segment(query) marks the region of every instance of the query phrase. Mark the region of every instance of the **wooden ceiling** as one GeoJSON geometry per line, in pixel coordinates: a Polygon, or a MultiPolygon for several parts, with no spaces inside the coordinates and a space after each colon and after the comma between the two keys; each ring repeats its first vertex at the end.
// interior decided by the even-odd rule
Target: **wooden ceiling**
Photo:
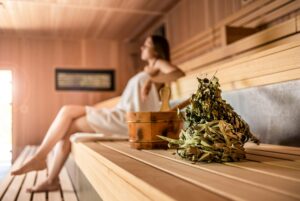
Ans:
{"type": "Polygon", "coordinates": [[[23,37],[29,36],[67,38],[111,39],[122,40],[128,40],[134,38],[141,33],[155,21],[161,17],[170,9],[177,4],[179,0],[0,0],[0,35],[15,35],[23,37]]]}

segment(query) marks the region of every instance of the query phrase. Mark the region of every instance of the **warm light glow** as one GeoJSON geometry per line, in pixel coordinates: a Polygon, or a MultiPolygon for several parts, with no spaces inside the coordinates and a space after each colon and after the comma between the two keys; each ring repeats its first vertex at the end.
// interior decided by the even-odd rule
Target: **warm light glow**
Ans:
{"type": "Polygon", "coordinates": [[[5,166],[5,164],[10,162],[11,158],[12,138],[12,72],[9,70],[0,70],[0,151],[1,155],[0,159],[0,168],[2,167],[1,166],[5,166]]]}
{"type": "Polygon", "coordinates": [[[0,73],[0,104],[10,104],[12,101],[12,75],[11,71],[7,70],[1,70],[0,73]]]}

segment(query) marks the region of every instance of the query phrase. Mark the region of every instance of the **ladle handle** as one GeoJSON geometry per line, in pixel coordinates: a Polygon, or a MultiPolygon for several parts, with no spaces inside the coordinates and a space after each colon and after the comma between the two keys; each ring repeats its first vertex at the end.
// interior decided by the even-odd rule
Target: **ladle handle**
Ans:
{"type": "Polygon", "coordinates": [[[188,98],[188,99],[182,102],[170,109],[170,111],[177,111],[177,109],[182,109],[189,105],[190,103],[190,98],[188,98]]]}

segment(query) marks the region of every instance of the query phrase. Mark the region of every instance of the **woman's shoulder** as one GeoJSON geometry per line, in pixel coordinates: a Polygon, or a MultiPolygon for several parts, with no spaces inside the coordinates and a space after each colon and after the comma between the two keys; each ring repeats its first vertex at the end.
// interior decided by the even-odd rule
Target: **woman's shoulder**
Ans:
{"type": "Polygon", "coordinates": [[[158,59],[157,64],[157,68],[159,68],[161,72],[166,74],[176,71],[180,70],[178,66],[175,65],[168,61],[162,59],[158,59]]]}

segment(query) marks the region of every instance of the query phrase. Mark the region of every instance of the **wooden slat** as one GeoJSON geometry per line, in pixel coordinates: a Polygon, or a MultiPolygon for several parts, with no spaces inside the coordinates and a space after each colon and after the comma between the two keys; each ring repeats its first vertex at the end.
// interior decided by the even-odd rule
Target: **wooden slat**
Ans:
{"type": "Polygon", "coordinates": [[[162,2],[155,0],[150,2],[146,2],[135,0],[129,0],[124,3],[121,1],[112,1],[104,2],[91,0],[87,0],[83,2],[69,0],[63,1],[46,1],[28,0],[24,1],[20,0],[2,0],[5,8],[0,13],[0,19],[6,19],[0,22],[0,33],[7,35],[12,34],[22,36],[27,36],[65,38],[107,38],[123,40],[132,36],[132,31],[140,30],[137,28],[151,25],[153,21],[162,15],[178,3],[178,0],[166,0],[162,2]],[[109,23],[113,21],[115,23],[109,23]]]}
{"type": "MultiPolygon", "coordinates": [[[[53,191],[48,192],[48,201],[63,201],[63,197],[61,193],[61,192],[63,193],[61,189],[61,178],[60,181],[60,185],[59,190],[53,191]]],[[[54,151],[53,151],[49,153],[47,158],[48,162],[48,164],[52,164],[54,161],[54,155],[55,157],[54,151]]],[[[61,174],[61,173],[63,170],[59,173],[61,174]]],[[[64,167],[63,168],[64,170],[64,167]]]]}
{"type": "MultiPolygon", "coordinates": [[[[120,181],[118,177],[115,173],[109,173],[109,175],[105,174],[106,172],[110,172],[109,168],[99,165],[96,159],[90,156],[83,156],[90,160],[88,165],[87,162],[82,162],[76,158],[76,162],[86,177],[92,185],[100,197],[104,200],[120,200],[120,196],[127,200],[151,200],[146,196],[142,195],[142,193],[135,189],[131,186],[126,184],[123,180],[120,181]],[[122,189],[116,193],[117,189],[122,189]]],[[[85,154],[88,155],[88,153],[85,154]]]]}
{"type": "MultiPolygon", "coordinates": [[[[292,0],[276,0],[272,2],[259,8],[253,12],[252,12],[248,15],[241,18],[230,24],[232,26],[247,26],[248,23],[254,20],[261,20],[261,17],[265,15],[267,13],[274,11],[279,7],[289,2],[292,2],[292,0]]],[[[268,23],[268,21],[263,21],[263,23],[268,23]]]]}
{"type": "Polygon", "coordinates": [[[185,71],[189,71],[194,69],[225,58],[231,55],[239,53],[264,44],[270,42],[274,40],[291,34],[296,33],[296,22],[294,18],[285,22],[270,28],[248,37],[240,40],[232,44],[214,51],[198,57],[186,62],[179,65],[179,67],[185,71]]]}
{"type": "Polygon", "coordinates": [[[220,38],[220,30],[216,30],[208,32],[204,34],[196,41],[191,41],[193,42],[186,44],[188,45],[183,46],[179,49],[175,51],[175,50],[171,53],[173,59],[175,59],[182,56],[182,55],[187,54],[190,52],[202,47],[203,45],[210,44],[214,44],[216,39],[219,38],[220,38]]]}
{"type": "MultiPolygon", "coordinates": [[[[63,168],[60,175],[64,196],[64,200],[61,196],[60,191],[49,192],[40,193],[30,193],[26,192],[27,188],[30,188],[39,183],[43,181],[47,178],[47,169],[40,171],[32,171],[28,173],[14,177],[11,184],[10,184],[8,189],[0,200],[3,201],[15,201],[13,200],[22,201],[29,201],[32,197],[34,201],[41,201],[46,200],[46,194],[48,193],[48,201],[77,201],[77,198],[65,168],[63,168]]],[[[35,152],[37,148],[34,146],[26,146],[23,152],[18,158],[12,167],[14,168],[20,165],[32,156],[35,152]]]]}
{"type": "Polygon", "coordinates": [[[253,162],[247,161],[248,162],[232,163],[226,163],[226,165],[242,168],[255,172],[259,172],[265,174],[273,176],[280,178],[298,182],[300,182],[300,173],[298,170],[290,169],[283,167],[279,167],[267,164],[257,162],[253,162]]]}
{"type": "Polygon", "coordinates": [[[253,143],[246,143],[245,146],[245,148],[257,149],[260,150],[265,151],[278,153],[287,154],[293,155],[300,156],[300,149],[299,147],[281,146],[282,145],[260,144],[259,146],[253,143]]]}
{"type": "MultiPolygon", "coordinates": [[[[297,33],[280,39],[281,40],[276,40],[270,43],[255,48],[242,53],[226,59],[222,60],[219,62],[212,64],[212,66],[215,66],[222,65],[229,62],[236,60],[238,60],[244,57],[256,54],[260,52],[264,51],[277,47],[293,42],[298,41],[300,41],[300,34],[298,31],[297,33]]],[[[205,68],[207,67],[209,66],[205,66],[205,68]]]]}
{"type": "Polygon", "coordinates": [[[279,192],[269,191],[247,183],[239,182],[233,179],[226,177],[221,177],[208,171],[204,171],[200,169],[194,168],[189,168],[184,164],[163,158],[154,156],[154,155],[132,149],[129,147],[128,143],[107,142],[103,143],[100,143],[114,150],[143,162],[175,176],[181,178],[201,187],[205,188],[216,193],[226,197],[229,199],[257,200],[257,196],[261,199],[274,200],[297,200],[297,199],[283,194],[279,192]]]}
{"type": "Polygon", "coordinates": [[[300,161],[292,161],[284,159],[280,159],[273,157],[263,156],[255,154],[246,154],[247,159],[250,160],[263,163],[277,166],[282,167],[288,168],[300,171],[300,161]]]}
{"type": "MultiPolygon", "coordinates": [[[[47,177],[47,170],[40,170],[42,171],[37,171],[37,181],[36,179],[35,185],[41,184],[40,183],[45,181],[47,177]]],[[[46,192],[40,192],[38,193],[33,193],[33,201],[46,201],[46,192]]]]}
{"type": "Polygon", "coordinates": [[[48,192],[48,201],[63,201],[60,191],[50,191],[52,192],[48,192]]]}
{"type": "Polygon", "coordinates": [[[254,176],[253,171],[249,171],[245,169],[219,164],[213,163],[209,164],[201,163],[195,164],[191,164],[191,162],[186,160],[182,160],[178,155],[173,154],[175,150],[143,150],[143,152],[147,152],[159,157],[163,157],[180,163],[207,171],[215,174],[234,179],[238,181],[247,183],[266,189],[284,194],[299,199],[300,197],[300,193],[298,190],[300,185],[299,182],[293,181],[288,180],[256,172],[254,176]]]}
{"type": "Polygon", "coordinates": [[[219,48],[223,45],[221,39],[221,37],[217,37],[209,41],[208,41],[205,43],[194,47],[195,49],[192,50],[188,52],[183,52],[183,54],[177,57],[173,57],[173,55],[171,55],[172,57],[172,62],[175,64],[179,64],[193,58],[206,53],[215,49],[219,48]]]}
{"type": "MultiPolygon", "coordinates": [[[[4,196],[3,201],[7,200],[8,201],[20,199],[20,195],[18,194],[22,194],[24,190],[24,183],[26,176],[27,178],[26,174],[22,174],[22,175],[15,176],[14,180],[10,186],[7,192],[6,193],[5,198],[4,196]]],[[[30,150],[25,160],[23,161],[25,162],[32,157],[33,154],[35,153],[36,147],[32,146],[30,146],[30,150]]],[[[30,198],[30,197],[31,196],[27,197],[30,198]]],[[[22,199],[25,200],[27,199],[22,199]]]]}
{"type": "Polygon", "coordinates": [[[178,90],[176,86],[172,88],[181,99],[189,96],[196,91],[198,85],[196,77],[206,74],[209,78],[217,72],[217,75],[220,80],[221,88],[222,90],[226,91],[234,89],[239,89],[252,86],[257,86],[286,81],[300,78],[300,60],[298,56],[300,53],[300,41],[296,41],[280,46],[235,60],[224,64],[205,67],[195,71],[180,79],[177,82],[178,90]]]}
{"type": "MultiPolygon", "coordinates": [[[[184,200],[188,194],[189,196],[189,200],[199,200],[199,194],[203,199],[214,200],[225,200],[223,198],[196,186],[190,183],[174,177],[164,172],[131,158],[105,147],[98,143],[86,143],[79,145],[82,143],[77,143],[73,144],[74,149],[80,148],[81,153],[93,156],[93,161],[97,161],[99,167],[106,167],[105,175],[109,174],[112,178],[105,182],[117,182],[118,177],[125,181],[129,185],[140,190],[147,189],[142,191],[146,196],[153,200],[184,200]]],[[[109,190],[118,191],[119,193],[120,189],[116,188],[109,190]]],[[[74,158],[77,162],[77,156],[75,151],[74,158]]],[[[132,192],[130,193],[126,193],[130,195],[124,195],[125,196],[133,196],[132,192]]],[[[96,190],[102,187],[95,185],[96,190]]],[[[99,169],[97,175],[102,174],[99,169]]],[[[128,186],[124,186],[124,188],[128,188],[128,186]]],[[[123,195],[119,194],[122,198],[123,195]]]]}
{"type": "Polygon", "coordinates": [[[297,32],[299,32],[300,30],[300,16],[299,14],[296,18],[296,22],[297,22],[296,26],[297,28],[297,32]]]}
{"type": "Polygon", "coordinates": [[[177,54],[175,53],[182,51],[182,49],[186,48],[187,47],[192,44],[197,43],[198,41],[211,35],[213,35],[213,34],[215,30],[216,29],[211,28],[207,30],[192,37],[188,40],[176,46],[171,50],[172,56],[175,55],[177,54]]]}
{"type": "Polygon", "coordinates": [[[74,158],[77,165],[81,170],[87,179],[89,183],[93,186],[95,190],[98,194],[103,200],[109,200],[116,201],[118,200],[116,196],[119,195],[112,192],[115,188],[112,182],[116,180],[116,176],[114,175],[110,176],[110,180],[103,172],[109,172],[108,169],[103,169],[97,162],[95,158],[91,157],[88,153],[84,152],[85,154],[84,158],[80,158],[83,156],[79,156],[77,152],[81,150],[76,144],[73,149],[74,158]],[[89,160],[88,164],[85,160],[89,160]]]}
{"type": "Polygon", "coordinates": [[[297,69],[300,67],[300,59],[292,57],[300,54],[300,45],[298,40],[298,43],[295,42],[289,46],[291,47],[286,46],[286,49],[281,50],[273,49],[273,51],[263,55],[259,53],[259,56],[255,55],[250,56],[218,67],[211,70],[205,72],[211,75],[215,73],[215,69],[219,71],[217,74],[222,84],[225,84],[234,80],[238,81],[239,80],[254,78],[261,76],[269,75],[274,73],[297,69]],[[298,46],[294,45],[298,44],[298,46]]]}
{"type": "Polygon", "coordinates": [[[17,200],[20,201],[27,201],[31,200],[32,194],[33,193],[30,193],[26,192],[27,189],[33,187],[35,183],[37,175],[37,172],[35,171],[33,171],[28,173],[27,172],[25,180],[22,186],[22,188],[19,195],[17,200]]]}
{"type": "MultiPolygon", "coordinates": [[[[31,148],[30,146],[26,146],[18,158],[12,166],[11,170],[12,169],[13,170],[19,167],[26,159],[30,154],[31,150],[31,148]]],[[[0,200],[2,200],[3,196],[4,196],[7,189],[10,185],[14,178],[14,176],[11,176],[9,173],[3,180],[1,183],[0,190],[0,200]]],[[[10,196],[14,196],[12,195],[7,195],[10,196]]]]}
{"type": "MultiPolygon", "coordinates": [[[[212,30],[219,30],[223,27],[228,26],[243,26],[255,28],[254,24],[258,25],[271,23],[270,22],[275,19],[284,16],[295,10],[299,7],[297,1],[287,0],[259,0],[261,1],[256,1],[242,8],[236,12],[227,17],[223,20],[221,20],[209,30],[201,31],[200,33],[193,36],[185,39],[181,43],[176,45],[172,50],[173,61],[177,62],[178,61],[184,61],[180,57],[176,56],[177,52],[181,52],[181,55],[190,55],[184,49],[196,44],[205,38],[207,34],[213,35],[212,30]]],[[[170,35],[177,38],[175,33],[170,35]]],[[[178,10],[177,12],[179,15],[181,11],[178,10]]],[[[192,58],[187,56],[186,56],[187,59],[192,58]]],[[[183,3],[180,7],[184,7],[183,3]]],[[[206,49],[206,52],[210,50],[206,49]]],[[[181,18],[176,17],[180,20],[181,18]]],[[[180,26],[180,21],[178,25],[180,26]]],[[[184,28],[183,25],[181,27],[184,28]]],[[[215,37],[219,39],[219,37],[215,37]]]]}
{"type": "Polygon", "coordinates": [[[280,153],[274,152],[271,150],[267,150],[251,148],[246,148],[246,152],[252,154],[260,155],[265,156],[276,158],[287,160],[295,161],[299,161],[300,159],[300,155],[297,155],[285,153],[280,153]]]}
{"type": "MultiPolygon", "coordinates": [[[[225,83],[221,83],[221,90],[226,91],[240,89],[251,87],[264,85],[276,83],[293,80],[296,80],[300,78],[300,68],[296,68],[296,69],[289,70],[281,72],[276,73],[272,73],[268,75],[260,76],[253,78],[246,79],[240,80],[233,80],[229,82],[225,83]]],[[[172,92],[174,92],[174,98],[186,98],[191,96],[197,89],[198,84],[197,81],[195,77],[190,78],[179,81],[178,82],[177,87],[173,85],[172,92]]],[[[214,74],[209,72],[208,77],[210,77],[214,74]]],[[[199,74],[198,76],[204,76],[199,74]]],[[[222,82],[222,79],[219,81],[222,82]]]]}
{"type": "Polygon", "coordinates": [[[300,68],[296,68],[294,69],[285,71],[274,73],[268,75],[260,76],[254,78],[246,79],[238,81],[234,81],[227,83],[222,84],[222,90],[226,91],[238,89],[242,89],[244,88],[258,86],[270,84],[274,84],[276,83],[288,81],[292,80],[296,80],[300,78],[300,68]]]}
{"type": "Polygon", "coordinates": [[[241,9],[237,12],[221,21],[217,23],[216,27],[221,26],[223,26],[227,24],[232,24],[237,20],[241,19],[245,17],[259,9],[259,8],[264,7],[269,4],[273,2],[275,0],[258,0],[248,5],[241,9]]]}
{"type": "Polygon", "coordinates": [[[252,22],[247,24],[247,27],[256,27],[260,25],[266,23],[264,22],[269,22],[283,16],[296,10],[300,8],[300,1],[296,0],[278,9],[273,12],[268,13],[261,18],[253,21],[252,22]]]}
{"type": "MultiPolygon", "coordinates": [[[[240,19],[246,16],[247,16],[256,10],[260,8],[265,6],[270,3],[274,1],[272,0],[260,0],[252,3],[248,5],[243,7],[236,12],[229,16],[224,19],[220,20],[217,24],[212,27],[214,28],[207,27],[207,30],[205,30],[189,38],[188,38],[179,44],[172,48],[171,53],[172,51],[172,55],[178,51],[185,48],[185,47],[197,42],[199,40],[200,40],[208,35],[212,34],[215,29],[220,29],[220,28],[232,23],[236,20],[240,19]]],[[[177,23],[172,26],[178,26],[178,24],[177,23]]],[[[178,22],[181,26],[183,23],[178,22]]],[[[206,17],[211,17],[212,19],[212,16],[208,16],[206,17]]],[[[170,34],[173,36],[174,33],[170,34]]],[[[169,24],[166,25],[170,26],[169,24]]]]}
{"type": "Polygon", "coordinates": [[[77,201],[77,197],[74,191],[74,189],[71,182],[70,178],[67,172],[65,167],[63,167],[61,171],[59,176],[60,180],[61,187],[63,195],[64,201],[77,201]]]}

